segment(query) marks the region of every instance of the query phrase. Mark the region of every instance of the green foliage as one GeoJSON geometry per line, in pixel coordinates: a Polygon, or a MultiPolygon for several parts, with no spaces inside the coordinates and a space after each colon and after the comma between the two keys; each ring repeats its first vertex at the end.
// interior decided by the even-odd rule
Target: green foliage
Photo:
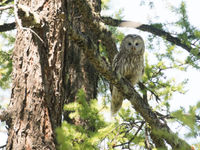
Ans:
{"type": "MultiPolygon", "coordinates": [[[[0,88],[1,88],[5,89],[10,87],[11,78],[12,66],[12,61],[11,57],[12,51],[14,45],[15,37],[14,39],[15,33],[16,32],[8,31],[10,32],[0,33],[0,88]]],[[[10,22],[12,21],[10,20],[14,20],[13,9],[7,9],[9,10],[1,11],[0,12],[0,17],[1,23],[10,22]]],[[[6,1],[2,1],[0,4],[0,5],[4,6],[7,5],[6,1]]],[[[13,3],[13,1],[9,3],[9,4],[13,3]]]]}
{"type": "MultiPolygon", "coordinates": [[[[0,110],[7,108],[7,104],[4,103],[6,100],[8,104],[9,97],[4,95],[4,94],[8,92],[6,90],[9,88],[10,88],[11,79],[12,65],[12,58],[11,58],[13,46],[15,40],[14,35],[12,32],[8,32],[4,33],[0,33],[0,89],[5,89],[0,91],[4,91],[6,92],[3,94],[3,92],[0,93],[0,110]]],[[[13,13],[13,9],[7,9],[9,10],[1,11],[0,12],[0,23],[1,25],[5,23],[6,22],[11,22],[11,20],[14,20],[13,13]]],[[[4,0],[0,2],[1,7],[2,6],[6,6],[8,1],[6,0],[4,0]]],[[[0,128],[6,126],[6,123],[1,122],[0,124],[0,128]]],[[[12,4],[14,2],[9,2],[9,4],[12,4]]],[[[1,128],[4,130],[6,129],[1,128]]]]}
{"type": "Polygon", "coordinates": [[[115,37],[115,42],[117,43],[121,43],[122,39],[124,38],[124,34],[117,29],[116,27],[109,27],[109,30],[113,33],[113,37],[115,37]]]}
{"type": "Polygon", "coordinates": [[[182,108],[178,110],[171,113],[172,116],[176,118],[175,119],[183,126],[186,126],[188,130],[188,131],[189,132],[184,135],[189,138],[193,137],[197,137],[199,133],[200,128],[199,126],[200,116],[195,114],[199,114],[200,110],[200,102],[199,102],[194,106],[190,106],[188,112],[186,112],[184,108],[182,108]]]}
{"type": "MultiPolygon", "coordinates": [[[[185,138],[196,138],[199,134],[199,121],[197,118],[199,111],[199,104],[194,106],[190,106],[188,113],[182,107],[181,109],[177,108],[177,110],[173,112],[170,112],[170,101],[173,97],[172,96],[178,92],[184,94],[186,93],[185,87],[187,84],[188,79],[186,79],[181,82],[177,83],[176,76],[172,77],[173,76],[169,72],[177,72],[187,71],[188,66],[190,65],[198,69],[199,69],[199,41],[200,33],[198,29],[192,26],[188,20],[188,18],[185,4],[186,3],[182,2],[180,7],[177,9],[176,13],[180,15],[180,19],[175,24],[182,30],[178,30],[177,36],[181,41],[183,43],[189,46],[193,47],[188,57],[182,57],[181,50],[174,45],[172,45],[168,42],[164,40],[164,43],[162,43],[161,39],[156,37],[152,35],[149,35],[147,46],[148,49],[146,53],[145,60],[145,73],[142,81],[146,88],[147,89],[140,89],[142,95],[147,94],[147,99],[155,111],[162,112],[162,114],[166,114],[174,117],[174,124],[180,123],[181,127],[185,127],[187,129],[187,133],[185,134],[185,138]],[[158,103],[151,103],[149,100],[158,100],[158,103]]],[[[162,24],[153,24],[156,28],[163,29],[164,25],[162,24]]],[[[197,143],[196,147],[199,147],[199,143],[197,143]]],[[[166,134],[165,132],[161,134],[166,134]]]]}
{"type": "Polygon", "coordinates": [[[12,65],[12,61],[11,57],[14,43],[15,39],[13,33],[2,33],[0,34],[2,38],[3,38],[1,42],[3,43],[1,44],[0,45],[0,87],[4,89],[9,88],[10,86],[11,79],[12,65]]]}
{"type": "Polygon", "coordinates": [[[103,10],[108,9],[109,9],[108,6],[108,2],[109,4],[110,0],[101,0],[101,7],[103,10]]]}
{"type": "Polygon", "coordinates": [[[9,88],[10,83],[11,79],[10,76],[12,71],[12,67],[11,54],[12,51],[5,52],[5,51],[0,50],[0,87],[4,89],[7,88],[9,88]]]}
{"type": "Polygon", "coordinates": [[[185,2],[182,2],[180,6],[177,10],[177,13],[181,14],[179,15],[181,16],[179,21],[175,23],[178,25],[183,28],[183,32],[185,32],[187,34],[192,33],[193,30],[191,29],[194,27],[191,26],[189,20],[188,22],[188,18],[186,8],[185,2]]]}
{"type": "Polygon", "coordinates": [[[111,123],[105,123],[104,118],[100,112],[104,110],[98,107],[97,100],[90,100],[90,102],[86,101],[85,95],[83,90],[80,90],[77,95],[77,101],[64,106],[65,111],[70,111],[69,117],[73,120],[74,124],[69,123],[65,121],[63,122],[61,127],[56,129],[57,136],[57,140],[59,145],[59,149],[62,150],[70,149],[73,150],[88,150],[101,149],[101,147],[106,147],[109,149],[131,146],[140,145],[140,147],[144,147],[144,132],[137,132],[139,126],[143,127],[145,122],[137,120],[142,118],[136,113],[136,117],[137,118],[133,119],[133,112],[129,108],[120,110],[120,117],[115,118],[115,122],[111,123]],[[102,145],[105,141],[107,145],[102,145]]]}
{"type": "Polygon", "coordinates": [[[111,149],[125,149],[137,147],[140,147],[140,149],[143,149],[145,144],[144,145],[145,134],[142,129],[143,129],[145,125],[143,120],[141,120],[141,117],[137,113],[132,111],[130,107],[126,108],[128,109],[121,108],[121,109],[118,116],[115,119],[115,128],[109,134],[107,138],[107,144],[110,150],[111,149]]]}
{"type": "Polygon", "coordinates": [[[57,129],[57,138],[59,145],[59,149],[62,150],[70,149],[73,150],[90,150],[98,149],[99,145],[101,142],[113,127],[113,124],[107,124],[104,120],[103,116],[100,114],[100,110],[98,107],[97,100],[90,100],[89,104],[86,100],[84,90],[79,90],[78,94],[77,95],[78,98],[76,102],[70,103],[66,105],[65,105],[64,109],[71,112],[69,116],[74,122],[76,125],[68,123],[64,121],[61,127],[57,129]]]}
{"type": "Polygon", "coordinates": [[[199,42],[200,34],[200,30],[197,28],[191,25],[187,14],[186,5],[184,1],[183,0],[180,6],[181,7],[175,8],[174,7],[174,11],[180,16],[180,19],[175,23],[180,29],[181,27],[181,32],[179,33],[177,33],[177,37],[181,40],[181,42],[191,47],[192,47],[192,49],[189,54],[189,55],[186,60],[186,64],[187,63],[197,69],[200,69],[200,60],[199,62],[200,54],[199,50],[200,46],[200,40],[199,42]]]}
{"type": "Polygon", "coordinates": [[[174,77],[169,78],[165,75],[167,71],[176,69],[181,71],[185,71],[187,69],[183,66],[180,66],[179,62],[175,61],[175,59],[171,53],[171,48],[166,50],[164,54],[155,53],[157,60],[153,65],[149,63],[148,55],[146,52],[145,59],[145,66],[144,75],[142,81],[144,85],[145,83],[146,89],[150,95],[148,99],[149,100],[162,100],[161,104],[155,105],[154,104],[154,108],[158,109],[163,109],[163,106],[166,106],[168,111],[169,107],[169,103],[168,101],[173,98],[172,97],[175,92],[183,93],[184,94],[185,92],[184,87],[187,82],[187,80],[185,80],[179,83],[177,83],[174,77]],[[166,57],[168,61],[165,61],[166,57]]]}
{"type": "MultiPolygon", "coordinates": [[[[109,31],[113,32],[112,33],[114,38],[115,38],[115,42],[118,44],[121,43],[122,39],[124,38],[124,34],[118,30],[118,28],[110,26],[108,27],[109,31]]],[[[123,12],[123,9],[120,9],[116,12],[115,13],[113,16],[114,18],[119,19],[119,20],[123,18],[123,14],[122,16],[123,12]]]]}

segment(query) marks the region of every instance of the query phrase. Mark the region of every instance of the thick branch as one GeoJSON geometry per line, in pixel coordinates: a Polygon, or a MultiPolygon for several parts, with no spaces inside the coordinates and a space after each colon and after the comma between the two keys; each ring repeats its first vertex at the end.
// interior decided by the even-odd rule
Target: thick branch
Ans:
{"type": "Polygon", "coordinates": [[[12,30],[16,28],[16,23],[14,22],[12,23],[6,23],[2,25],[0,25],[0,32],[4,32],[12,30]]]}
{"type": "Polygon", "coordinates": [[[114,19],[110,17],[102,17],[104,23],[108,25],[119,27],[124,27],[135,28],[140,30],[149,32],[153,34],[161,37],[166,39],[168,41],[183,48],[189,52],[191,52],[192,48],[190,45],[187,45],[181,42],[182,41],[178,38],[173,36],[169,33],[157,28],[152,25],[143,24],[136,22],[131,21],[121,20],[114,19]]]}

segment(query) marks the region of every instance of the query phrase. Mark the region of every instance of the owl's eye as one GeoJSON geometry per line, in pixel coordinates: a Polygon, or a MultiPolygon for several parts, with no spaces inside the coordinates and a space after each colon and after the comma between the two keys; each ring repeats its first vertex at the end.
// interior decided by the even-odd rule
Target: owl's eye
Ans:
{"type": "Polygon", "coordinates": [[[128,45],[131,46],[132,45],[129,41],[128,45]]]}
{"type": "Polygon", "coordinates": [[[138,46],[139,44],[140,43],[135,43],[135,46],[138,46]]]}

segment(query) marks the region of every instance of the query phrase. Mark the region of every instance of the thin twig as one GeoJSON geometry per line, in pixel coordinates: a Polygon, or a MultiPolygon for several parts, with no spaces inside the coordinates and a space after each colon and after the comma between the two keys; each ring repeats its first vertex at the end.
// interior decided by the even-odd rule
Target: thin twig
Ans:
{"type": "Polygon", "coordinates": [[[145,146],[148,150],[152,150],[151,145],[149,138],[148,129],[149,128],[145,127],[145,146]]]}
{"type": "Polygon", "coordinates": [[[145,86],[142,82],[137,83],[139,84],[140,88],[142,87],[146,89],[148,91],[155,96],[157,102],[161,100],[159,96],[153,91],[149,88],[145,86]]]}
{"type": "Polygon", "coordinates": [[[128,142],[122,143],[118,145],[113,146],[113,148],[126,145],[128,144],[128,148],[130,149],[130,144],[135,138],[139,132],[142,128],[145,122],[144,120],[142,123],[141,121],[141,124],[138,129],[135,133],[134,135],[128,142]]]}

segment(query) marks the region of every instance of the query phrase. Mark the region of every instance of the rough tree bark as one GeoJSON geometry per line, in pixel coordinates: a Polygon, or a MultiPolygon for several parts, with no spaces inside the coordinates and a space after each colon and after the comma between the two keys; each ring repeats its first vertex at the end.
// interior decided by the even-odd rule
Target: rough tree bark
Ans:
{"type": "MultiPolygon", "coordinates": [[[[37,12],[42,21],[39,28],[32,25],[31,29],[21,28],[20,21],[17,28],[17,34],[14,51],[13,52],[13,74],[12,93],[10,103],[8,108],[11,114],[11,117],[7,123],[9,127],[8,134],[7,150],[20,150],[25,149],[29,150],[34,149],[40,150],[45,149],[56,149],[55,130],[61,123],[62,110],[65,97],[65,91],[63,79],[64,73],[64,66],[65,35],[63,19],[59,16],[64,10],[65,3],[61,0],[52,1],[30,0],[19,0],[18,4],[29,7],[31,11],[37,12]]],[[[21,20],[29,20],[28,16],[24,16],[24,18],[18,18],[21,20]]],[[[19,15],[23,15],[23,13],[19,15]]],[[[30,26],[26,27],[30,28],[30,26]]]]}
{"type": "MultiPolygon", "coordinates": [[[[76,95],[79,89],[81,88],[85,91],[87,100],[91,99],[96,98],[97,92],[97,88],[98,74],[90,63],[88,59],[85,56],[82,50],[78,47],[77,43],[74,42],[70,40],[71,36],[67,34],[66,47],[66,59],[65,64],[66,62],[67,78],[66,76],[67,84],[67,88],[66,90],[67,94],[66,103],[68,103],[76,100],[76,95]]],[[[83,23],[80,19],[82,17],[80,13],[77,10],[79,9],[77,5],[74,2],[74,0],[67,0],[67,9],[66,7],[67,15],[67,20],[65,21],[69,22],[70,26],[72,26],[77,29],[81,32],[86,32],[84,33],[90,34],[90,31],[86,28],[87,25],[83,23]]],[[[94,9],[94,11],[100,13],[100,9],[101,5],[100,4],[100,0],[92,0],[92,5],[94,9]]]]}
{"type": "MultiPolygon", "coordinates": [[[[84,56],[83,50],[78,47],[77,43],[70,40],[71,36],[71,35],[67,34],[66,37],[66,43],[65,64],[66,74],[65,78],[66,84],[66,100],[65,102],[66,104],[71,102],[76,101],[76,96],[78,91],[82,88],[85,92],[87,101],[96,98],[97,94],[97,92],[98,74],[85,55],[84,56]]],[[[81,32],[84,32],[88,34],[90,33],[86,26],[80,19],[81,15],[77,10],[79,9],[75,3],[74,4],[74,0],[67,0],[66,7],[66,13],[67,15],[66,20],[68,23],[67,30],[72,26],[81,32]]],[[[94,9],[94,11],[100,13],[100,7],[101,9],[100,0],[92,0],[92,6],[94,9]]],[[[64,112],[64,120],[75,124],[80,123],[81,123],[80,119],[79,121],[75,120],[71,120],[68,116],[70,112],[64,112]]]]}

